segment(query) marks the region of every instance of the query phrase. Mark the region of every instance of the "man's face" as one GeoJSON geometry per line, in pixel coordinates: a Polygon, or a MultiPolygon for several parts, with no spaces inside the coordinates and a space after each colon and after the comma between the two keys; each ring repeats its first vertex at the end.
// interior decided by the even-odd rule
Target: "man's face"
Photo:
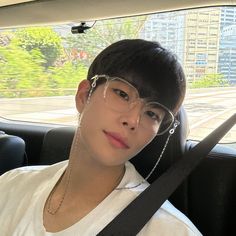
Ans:
{"type": "Polygon", "coordinates": [[[155,134],[149,130],[144,128],[139,122],[140,120],[140,109],[142,109],[141,104],[137,105],[129,111],[125,112],[119,112],[106,105],[104,98],[104,88],[105,84],[101,84],[95,89],[88,104],[84,103],[81,111],[82,115],[80,133],[80,142],[87,151],[91,157],[101,164],[109,166],[120,165],[124,164],[128,160],[130,159],[143,149],[155,136],[155,134]]]}

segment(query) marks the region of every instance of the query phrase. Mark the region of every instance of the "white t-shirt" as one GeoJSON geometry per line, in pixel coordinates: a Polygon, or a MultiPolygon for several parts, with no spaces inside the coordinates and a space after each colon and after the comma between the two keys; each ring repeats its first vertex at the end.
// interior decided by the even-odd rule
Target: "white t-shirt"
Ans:
{"type": "MultiPolygon", "coordinates": [[[[93,236],[97,234],[119,213],[149,185],[145,183],[136,188],[128,189],[114,190],[94,209],[78,222],[68,228],[56,233],[51,233],[46,231],[43,225],[43,209],[49,194],[67,167],[69,161],[65,161],[49,166],[40,166],[19,168],[8,172],[0,177],[0,236],[72,236],[76,235],[89,236],[93,236]]],[[[150,236],[154,235],[167,236],[185,236],[202,235],[185,215],[179,211],[167,200],[139,233],[138,236],[150,236]]],[[[138,173],[130,162],[127,162],[125,174],[118,187],[133,186],[142,181],[143,179],[138,173]]]]}

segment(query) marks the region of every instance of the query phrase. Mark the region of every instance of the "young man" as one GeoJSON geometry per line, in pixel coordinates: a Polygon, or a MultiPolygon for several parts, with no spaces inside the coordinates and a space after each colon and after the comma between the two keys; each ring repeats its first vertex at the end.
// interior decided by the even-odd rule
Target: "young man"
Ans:
{"type": "MultiPolygon", "coordinates": [[[[101,52],[95,59],[88,72],[88,79],[81,82],[76,95],[76,106],[80,115],[78,128],[74,138],[69,158],[69,162],[65,161],[48,167],[24,168],[11,171],[0,178],[0,220],[2,235],[96,235],[119,213],[148,186],[146,180],[141,177],[129,161],[133,157],[151,142],[156,135],[160,135],[168,131],[174,123],[174,115],[178,110],[184,98],[185,92],[185,80],[183,71],[175,56],[163,48],[157,43],[140,40],[124,40],[113,44],[101,52]]],[[[166,201],[141,231],[138,235],[201,235],[192,223],[181,213],[166,201]]]]}

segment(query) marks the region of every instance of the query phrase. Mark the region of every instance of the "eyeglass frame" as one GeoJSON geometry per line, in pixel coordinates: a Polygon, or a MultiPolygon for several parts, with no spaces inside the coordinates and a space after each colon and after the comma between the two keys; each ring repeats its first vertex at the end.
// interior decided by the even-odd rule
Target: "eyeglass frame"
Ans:
{"type": "MultiPolygon", "coordinates": [[[[97,80],[101,78],[106,79],[106,85],[109,81],[117,79],[127,84],[133,88],[137,91],[138,97],[137,99],[143,101],[141,100],[145,100],[141,98],[140,97],[138,90],[132,84],[125,80],[119,77],[113,76],[111,76],[103,74],[104,75],[97,75],[93,76],[90,80],[92,81],[91,86],[91,88],[89,92],[87,103],[89,104],[92,93],[97,85],[97,83],[96,85],[97,80]]],[[[162,135],[168,131],[169,131],[170,134],[172,134],[174,128],[175,129],[180,123],[175,117],[170,109],[158,102],[149,102],[152,103],[158,104],[158,105],[169,113],[172,120],[170,124],[165,130],[160,133],[157,132],[155,136],[159,136],[162,135]],[[177,126],[176,125],[177,123],[177,126]]],[[[103,97],[105,100],[106,89],[108,86],[105,85],[105,87],[103,93],[103,97]]]]}

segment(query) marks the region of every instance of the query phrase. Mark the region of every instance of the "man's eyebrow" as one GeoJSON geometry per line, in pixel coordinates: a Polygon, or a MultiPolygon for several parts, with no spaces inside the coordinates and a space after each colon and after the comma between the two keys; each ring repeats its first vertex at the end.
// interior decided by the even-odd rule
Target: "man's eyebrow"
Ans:
{"type": "Polygon", "coordinates": [[[160,103],[158,102],[161,100],[156,97],[150,97],[144,96],[146,97],[139,97],[146,102],[160,103]]]}

